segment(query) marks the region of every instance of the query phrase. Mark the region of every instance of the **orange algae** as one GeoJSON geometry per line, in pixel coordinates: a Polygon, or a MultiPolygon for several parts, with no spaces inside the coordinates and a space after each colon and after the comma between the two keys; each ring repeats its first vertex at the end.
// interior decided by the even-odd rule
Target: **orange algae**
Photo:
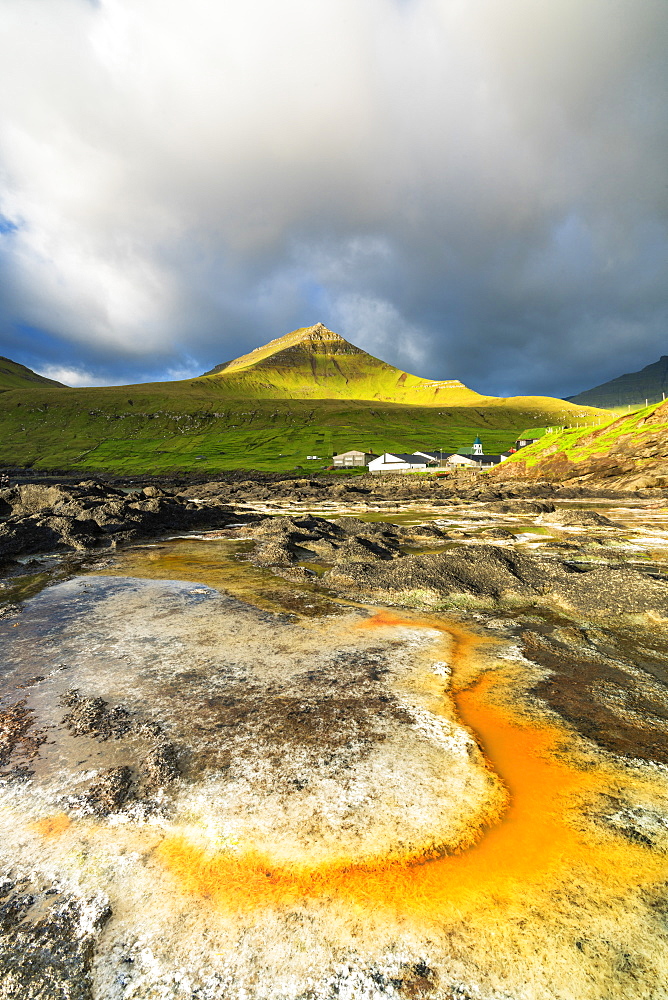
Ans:
{"type": "Polygon", "coordinates": [[[32,829],[41,836],[46,839],[54,838],[63,834],[71,825],[71,821],[67,815],[61,813],[38,820],[31,824],[32,829]]]}
{"type": "MultiPolygon", "coordinates": [[[[508,810],[474,845],[455,854],[437,858],[413,857],[398,862],[380,858],[364,864],[277,865],[254,852],[215,851],[194,844],[182,835],[167,836],[157,848],[157,856],[186,891],[206,897],[227,909],[242,910],[293,904],[302,899],[338,899],[366,909],[390,908],[398,914],[442,917],[480,909],[488,900],[521,900],[527,892],[578,877],[612,889],[650,884],[666,876],[665,859],[658,858],[643,846],[576,829],[569,821],[569,810],[581,796],[609,788],[611,775],[582,769],[564,759],[562,750],[567,727],[552,723],[526,722],[505,705],[490,700],[490,692],[506,678],[497,670],[454,695],[461,721],[473,732],[490,766],[501,776],[510,794],[508,810]]],[[[451,658],[463,667],[474,647],[485,640],[455,625],[405,618],[384,610],[358,626],[363,628],[404,626],[436,628],[449,634],[453,642],[451,658]]]]}

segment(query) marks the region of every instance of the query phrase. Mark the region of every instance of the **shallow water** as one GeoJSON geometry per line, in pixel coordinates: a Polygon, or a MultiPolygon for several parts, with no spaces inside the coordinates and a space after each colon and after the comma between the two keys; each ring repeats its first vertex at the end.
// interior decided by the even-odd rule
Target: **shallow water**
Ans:
{"type": "MultiPolygon", "coordinates": [[[[668,836],[653,847],[598,821],[599,802],[622,799],[642,815],[668,817],[668,771],[604,754],[526,694],[540,670],[517,654],[507,623],[485,616],[424,615],[357,606],[306,584],[297,586],[243,560],[248,542],[192,538],[127,548],[108,565],[39,592],[39,578],[24,584],[28,600],[19,619],[0,619],[1,704],[24,698],[48,739],[28,761],[33,777],[4,781],[0,825],[5,866],[87,895],[102,892],[114,912],[97,946],[93,994],[96,1000],[188,996],[269,998],[423,996],[450,998],[455,987],[484,998],[660,999],[666,996],[665,924],[659,887],[668,875],[668,836]],[[120,740],[73,734],[64,725],[60,697],[73,688],[128,709],[138,721],[158,723],[181,751],[181,777],[156,798],[140,797],[106,817],[87,812],[81,798],[100,769],[126,765],[138,769],[154,738],[138,729],[120,740]],[[361,668],[357,689],[343,690],[361,668]]],[[[659,522],[644,513],[623,519],[636,530],[659,522]]],[[[480,526],[480,522],[453,511],[453,523],[480,526]]],[[[423,510],[405,515],[418,523],[432,516],[423,510]]],[[[504,515],[489,524],[528,524],[504,515]]]]}

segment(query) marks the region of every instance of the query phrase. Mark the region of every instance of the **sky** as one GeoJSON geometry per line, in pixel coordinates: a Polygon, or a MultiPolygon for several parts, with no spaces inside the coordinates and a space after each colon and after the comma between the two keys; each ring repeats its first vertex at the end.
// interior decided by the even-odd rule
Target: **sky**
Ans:
{"type": "Polygon", "coordinates": [[[668,85],[668,2],[655,0],[187,0],[2,0],[0,10],[0,353],[71,385],[98,385],[190,377],[299,327],[322,323],[376,356],[426,378],[457,379],[488,394],[569,395],[652,362],[668,352],[668,85]]]}

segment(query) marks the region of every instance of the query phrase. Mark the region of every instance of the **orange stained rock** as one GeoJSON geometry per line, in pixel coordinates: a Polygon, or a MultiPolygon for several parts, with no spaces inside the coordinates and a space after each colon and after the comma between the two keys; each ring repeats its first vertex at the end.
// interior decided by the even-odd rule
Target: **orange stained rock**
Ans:
{"type": "Polygon", "coordinates": [[[71,821],[67,815],[61,813],[38,820],[31,824],[32,829],[41,836],[47,839],[57,837],[64,833],[71,825],[71,821]]]}
{"type": "MultiPolygon", "coordinates": [[[[479,909],[491,898],[521,901],[526,893],[572,877],[615,890],[622,885],[633,886],[651,883],[666,875],[665,862],[645,848],[610,836],[577,830],[569,821],[569,813],[579,796],[609,788],[613,775],[579,768],[563,757],[566,728],[556,724],[526,722],[506,706],[490,700],[490,691],[505,678],[501,672],[484,676],[480,681],[454,695],[460,718],[475,735],[490,765],[502,778],[511,795],[507,812],[485,831],[477,843],[459,853],[435,859],[415,858],[389,863],[382,858],[365,865],[280,866],[252,852],[209,851],[180,836],[167,836],[156,853],[185,890],[205,896],[227,908],[242,909],[289,904],[304,898],[338,898],[366,908],[388,907],[402,915],[420,914],[435,917],[479,909]]],[[[480,639],[458,627],[402,618],[387,611],[362,624],[366,627],[402,625],[440,627],[454,639],[452,656],[466,657],[480,639]]]]}

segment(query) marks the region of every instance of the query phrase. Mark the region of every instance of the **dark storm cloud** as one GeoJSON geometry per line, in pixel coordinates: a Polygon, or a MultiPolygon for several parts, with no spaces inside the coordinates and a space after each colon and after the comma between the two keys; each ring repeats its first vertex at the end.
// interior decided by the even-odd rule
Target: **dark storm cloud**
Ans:
{"type": "Polygon", "coordinates": [[[567,394],[653,361],[667,351],[666,120],[668,13],[664,0],[466,0],[247,0],[245,4],[167,0],[5,0],[0,15],[6,41],[0,78],[3,108],[0,267],[5,292],[0,307],[0,351],[69,382],[114,381],[187,376],[294,328],[320,320],[371,352],[426,377],[458,377],[481,391],[567,394]]]}

